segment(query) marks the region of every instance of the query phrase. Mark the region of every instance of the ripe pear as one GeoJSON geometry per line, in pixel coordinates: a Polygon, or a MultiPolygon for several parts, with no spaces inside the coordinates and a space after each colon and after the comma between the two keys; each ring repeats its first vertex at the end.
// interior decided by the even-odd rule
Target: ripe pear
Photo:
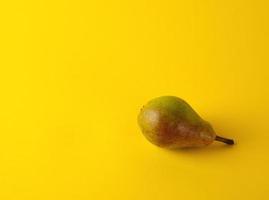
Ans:
{"type": "Polygon", "coordinates": [[[144,136],[152,143],[158,146],[171,149],[175,148],[192,147],[199,147],[206,146],[210,144],[215,140],[223,142],[230,145],[234,144],[233,140],[224,138],[216,135],[211,125],[206,121],[201,118],[191,107],[188,103],[181,99],[177,97],[171,96],[163,96],[154,99],[148,102],[141,110],[138,116],[138,123],[144,136]]]}

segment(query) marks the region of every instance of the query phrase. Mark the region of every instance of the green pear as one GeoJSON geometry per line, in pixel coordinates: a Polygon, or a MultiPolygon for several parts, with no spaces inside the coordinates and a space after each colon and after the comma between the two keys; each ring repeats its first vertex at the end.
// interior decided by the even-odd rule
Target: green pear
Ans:
{"type": "Polygon", "coordinates": [[[138,123],[144,136],[152,143],[158,146],[168,148],[199,147],[206,146],[210,144],[215,140],[223,142],[230,145],[234,144],[233,140],[224,138],[216,135],[211,125],[200,117],[191,107],[190,105],[183,100],[177,97],[171,96],[163,96],[154,99],[148,102],[141,110],[138,116],[138,123]]]}

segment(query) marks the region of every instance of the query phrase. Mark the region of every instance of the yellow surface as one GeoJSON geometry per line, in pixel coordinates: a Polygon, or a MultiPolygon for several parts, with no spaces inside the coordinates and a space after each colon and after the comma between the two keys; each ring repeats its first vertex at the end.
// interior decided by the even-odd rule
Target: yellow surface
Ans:
{"type": "Polygon", "coordinates": [[[0,51],[0,95],[0,199],[7,200],[89,200],[150,200],[173,199],[209,200],[244,199],[269,199],[268,189],[269,169],[268,87],[269,5],[267,0],[244,0],[212,1],[207,0],[181,1],[151,1],[147,0],[129,1],[81,1],[42,1],[26,0],[24,1],[1,1],[0,6],[0,51]],[[188,101],[201,116],[212,123],[216,131],[221,135],[234,138],[238,144],[231,148],[218,143],[203,149],[172,152],[155,147],[145,140],[138,128],[136,118],[141,106],[154,97],[168,94],[181,97],[188,101]]]}

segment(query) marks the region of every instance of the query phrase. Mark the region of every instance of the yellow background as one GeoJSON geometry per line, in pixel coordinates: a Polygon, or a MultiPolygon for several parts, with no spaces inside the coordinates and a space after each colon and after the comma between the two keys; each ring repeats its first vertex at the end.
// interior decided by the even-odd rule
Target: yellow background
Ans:
{"type": "Polygon", "coordinates": [[[128,200],[195,199],[207,200],[226,199],[268,199],[269,159],[268,96],[268,85],[269,5],[267,0],[231,0],[225,1],[203,0],[181,1],[174,0],[160,1],[147,0],[125,1],[79,0],[69,1],[35,0],[15,1],[10,0],[0,3],[0,159],[0,200],[41,200],[45,199],[86,200],[128,200]],[[216,143],[206,148],[196,150],[170,151],[155,147],[145,140],[137,126],[136,118],[141,106],[152,98],[163,95],[176,95],[188,101],[201,116],[212,123],[218,134],[236,139],[237,144],[233,148],[216,143]]]}

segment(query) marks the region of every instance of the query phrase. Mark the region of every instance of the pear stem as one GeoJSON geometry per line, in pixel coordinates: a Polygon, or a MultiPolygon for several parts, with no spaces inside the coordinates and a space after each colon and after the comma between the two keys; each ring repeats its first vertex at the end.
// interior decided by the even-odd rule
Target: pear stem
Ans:
{"type": "Polygon", "coordinates": [[[231,139],[224,138],[217,135],[216,134],[215,140],[221,142],[225,143],[229,145],[233,145],[234,143],[235,142],[231,139]]]}

